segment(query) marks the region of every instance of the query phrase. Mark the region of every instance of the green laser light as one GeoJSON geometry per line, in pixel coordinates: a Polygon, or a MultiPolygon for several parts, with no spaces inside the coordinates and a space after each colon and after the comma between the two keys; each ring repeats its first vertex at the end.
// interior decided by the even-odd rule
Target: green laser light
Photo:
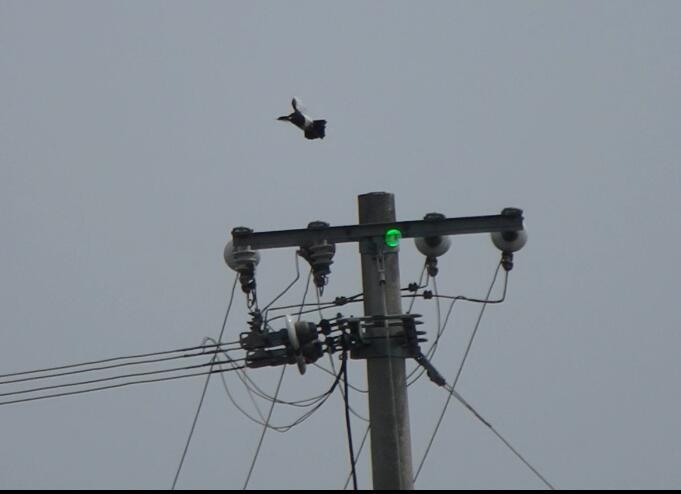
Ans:
{"type": "Polygon", "coordinates": [[[389,247],[394,248],[398,246],[402,235],[400,230],[396,228],[391,228],[385,231],[384,240],[385,244],[389,247]]]}

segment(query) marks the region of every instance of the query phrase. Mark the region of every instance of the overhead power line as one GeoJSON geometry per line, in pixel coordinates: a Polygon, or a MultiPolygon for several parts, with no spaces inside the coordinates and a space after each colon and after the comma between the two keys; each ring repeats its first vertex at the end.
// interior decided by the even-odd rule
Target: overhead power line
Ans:
{"type": "MultiPolygon", "coordinates": [[[[104,359],[85,362],[69,364],[54,367],[25,371],[9,373],[0,375],[0,379],[24,375],[58,371],[66,369],[112,362],[117,361],[143,358],[162,355],[184,352],[189,352],[206,349],[213,347],[218,347],[238,345],[238,341],[223,343],[219,345],[213,345],[205,346],[205,345],[155,352],[108,358],[104,359]]],[[[1,385],[6,383],[0,382],[1,385]]]]}
{"type": "MultiPolygon", "coordinates": [[[[210,379],[213,372],[213,364],[215,361],[217,355],[216,353],[211,361],[210,373],[208,371],[199,402],[182,455],[172,484],[172,490],[175,489],[179,476],[187,454],[204,400],[210,379]]],[[[238,274],[234,280],[228,304],[219,335],[217,344],[219,345],[222,339],[233,302],[236,288],[239,278],[238,274]]]]}
{"type": "MultiPolygon", "coordinates": [[[[416,481],[421,471],[433,444],[445,415],[445,414],[453,395],[451,392],[447,399],[425,451],[414,476],[414,481],[416,481]]],[[[487,303],[483,303],[476,322],[475,326],[468,343],[464,356],[457,372],[456,376],[452,385],[452,389],[454,390],[458,381],[471,348],[474,339],[477,333],[483,315],[487,306],[487,303]]],[[[489,299],[491,293],[497,278],[501,264],[498,264],[486,295],[485,299],[489,299]]]]}
{"type": "MultiPolygon", "coordinates": [[[[139,361],[127,362],[67,371],[21,378],[4,381],[0,381],[0,385],[16,384],[17,383],[60,377],[85,373],[139,365],[143,365],[170,361],[174,360],[208,356],[236,349],[225,349],[223,345],[210,345],[215,349],[208,351],[202,351],[152,359],[147,359],[139,361]]],[[[20,374],[25,375],[43,371],[30,371],[20,374]]],[[[114,360],[126,359],[130,357],[121,357],[114,360]]],[[[202,349],[207,347],[198,347],[202,349]]]]}
{"type": "Polygon", "coordinates": [[[32,388],[16,391],[0,393],[0,397],[6,397],[20,395],[37,392],[80,386],[124,379],[154,375],[197,369],[211,365],[211,363],[202,363],[188,366],[166,369],[133,373],[123,375],[100,378],[82,381],[46,386],[32,388]]]}
{"type": "Polygon", "coordinates": [[[509,441],[496,430],[489,421],[482,417],[478,411],[474,408],[457,392],[451,386],[447,385],[445,387],[452,397],[453,396],[463,405],[481,422],[492,431],[503,444],[516,456],[551,490],[555,490],[555,487],[531,464],[526,460],[524,456],[519,453],[517,449],[512,446],[509,441]]]}
{"type": "Polygon", "coordinates": [[[155,383],[193,377],[208,375],[214,373],[226,372],[243,368],[243,366],[236,368],[222,370],[193,373],[167,377],[140,380],[114,384],[81,390],[66,392],[52,394],[0,402],[0,406],[36,401],[51,398],[55,398],[81,394],[104,390],[112,389],[139,384],[144,384],[155,383]]]}

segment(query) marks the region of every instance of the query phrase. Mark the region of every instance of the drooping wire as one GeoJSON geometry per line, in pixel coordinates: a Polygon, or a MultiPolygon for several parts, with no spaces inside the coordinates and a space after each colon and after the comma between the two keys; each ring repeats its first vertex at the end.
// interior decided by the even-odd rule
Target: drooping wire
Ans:
{"type": "MultiPolygon", "coordinates": [[[[433,278],[433,284],[434,292],[430,297],[435,298],[437,310],[438,330],[435,339],[425,354],[427,359],[432,359],[437,349],[440,340],[447,326],[455,304],[458,301],[463,301],[482,304],[499,304],[505,301],[508,285],[508,271],[504,271],[504,282],[502,294],[498,299],[491,299],[488,297],[484,299],[474,298],[460,295],[456,296],[439,295],[436,278],[433,278]],[[444,320],[441,323],[441,310],[439,302],[440,299],[446,299],[451,301],[444,320]]],[[[415,373],[419,373],[415,378],[408,382],[408,386],[412,385],[422,377],[426,370],[421,367],[417,367],[411,372],[407,378],[411,378],[415,373]]],[[[497,275],[496,272],[492,287],[496,284],[496,279],[497,275]]]]}
{"type": "Polygon", "coordinates": [[[296,273],[294,279],[274,298],[265,306],[262,312],[266,313],[274,303],[282,297],[297,283],[300,278],[299,259],[299,255],[297,251],[294,253],[295,259],[295,267],[296,273]]]}
{"type": "MultiPolygon", "coordinates": [[[[249,377],[247,372],[244,370],[237,373],[237,375],[246,389],[261,419],[260,421],[255,419],[238,405],[234,399],[223,375],[222,377],[223,386],[230,400],[248,419],[264,426],[264,418],[258,406],[253,397],[254,394],[271,402],[273,398],[259,388],[255,382],[249,377]]],[[[300,278],[299,259],[299,255],[297,251],[295,254],[295,269],[296,273],[294,279],[275,297],[266,305],[262,312],[265,314],[265,327],[267,328],[269,324],[267,317],[269,311],[280,309],[281,308],[272,308],[273,304],[287,293],[297,282],[300,278]]],[[[324,394],[316,397],[304,400],[300,400],[295,402],[290,402],[282,400],[275,400],[279,403],[293,406],[306,407],[312,406],[324,397],[324,394]]],[[[290,307],[295,307],[300,308],[305,305],[305,295],[302,303],[290,307]]],[[[307,286],[309,287],[310,272],[307,286]]],[[[304,294],[307,294],[307,288],[304,294]]],[[[278,429],[273,427],[270,428],[278,429]]]]}
{"type": "MultiPolygon", "coordinates": [[[[190,445],[205,397],[216,358],[218,354],[216,354],[211,361],[210,371],[206,377],[199,402],[186,442],[172,485],[172,490],[175,490],[176,485],[190,445]]],[[[239,278],[238,274],[234,280],[227,308],[217,342],[219,345],[222,340],[226,326],[233,302],[236,288],[239,278]]]]}
{"type": "Polygon", "coordinates": [[[502,436],[492,425],[489,421],[482,417],[479,412],[462,397],[452,386],[446,385],[445,389],[459,401],[463,405],[482,423],[487,427],[496,435],[498,439],[502,441],[507,448],[527,466],[550,490],[555,490],[555,487],[533,466],[517,451],[517,449],[512,446],[509,441],[502,436]]]}
{"type": "MultiPolygon", "coordinates": [[[[489,298],[501,267],[501,263],[499,263],[496,268],[490,287],[484,300],[473,331],[469,339],[466,349],[455,378],[452,384],[452,388],[455,389],[469,354],[480,325],[480,323],[486,308],[489,303],[489,298]]],[[[506,292],[506,288],[504,290],[504,296],[506,292]]]]}
{"type": "MultiPolygon", "coordinates": [[[[414,483],[416,481],[429,453],[435,438],[438,432],[453,394],[450,393],[446,401],[435,428],[432,434],[424,454],[420,462],[414,478],[414,483]]],[[[454,390],[462,371],[474,339],[477,333],[479,326],[488,303],[484,302],[479,313],[474,329],[468,343],[467,348],[461,363],[457,372],[456,377],[451,387],[454,390]]],[[[496,269],[485,299],[489,299],[491,293],[497,278],[501,264],[498,264],[496,269]]]]}
{"type": "MultiPolygon", "coordinates": [[[[265,394],[243,371],[237,372],[237,376],[241,379],[249,394],[253,393],[264,399],[272,403],[282,404],[296,406],[303,406],[307,408],[314,406],[315,408],[307,412],[290,424],[282,426],[266,425],[269,429],[282,433],[287,432],[292,428],[301,423],[311,416],[311,412],[316,411],[328,398],[330,391],[327,391],[323,394],[317,397],[297,402],[288,402],[265,394]],[[250,388],[251,385],[257,389],[257,392],[250,388]],[[304,405],[300,405],[304,402],[311,402],[304,405]],[[247,379],[251,384],[246,383],[247,379]]],[[[260,418],[259,420],[252,416],[237,404],[230,391],[225,380],[223,378],[223,385],[229,398],[239,411],[243,413],[247,418],[253,422],[262,426],[266,426],[265,418],[256,402],[252,400],[260,418]]],[[[335,379],[339,378],[334,373],[335,379]]]]}
{"type": "MultiPolygon", "coordinates": [[[[282,369],[274,396],[274,399],[271,404],[267,418],[263,426],[256,450],[251,463],[246,479],[244,483],[243,490],[247,488],[249,482],[262,446],[265,435],[269,427],[269,424],[275,407],[277,403],[277,399],[280,391],[287,365],[283,365],[282,369]]],[[[301,303],[298,319],[300,321],[300,312],[305,301],[307,295],[312,274],[311,269],[308,276],[306,287],[301,303]]],[[[267,319],[265,323],[267,327],[267,319]]]]}
{"type": "Polygon", "coordinates": [[[351,425],[349,398],[348,373],[347,358],[348,360],[347,350],[343,350],[343,355],[342,370],[344,385],[344,391],[343,396],[345,404],[345,412],[346,428],[348,439],[348,444],[350,459],[352,477],[354,490],[358,490],[357,478],[355,464],[356,464],[351,425]]]}
{"type": "MultiPolygon", "coordinates": [[[[331,371],[322,366],[316,363],[313,364],[314,366],[327,373],[327,374],[336,375],[336,371],[332,356],[329,352],[329,360],[331,367],[331,371]]],[[[316,295],[319,315],[320,319],[323,319],[322,309],[320,299],[320,292],[321,291],[317,290],[316,295]]],[[[349,387],[355,391],[364,394],[368,393],[368,390],[364,390],[350,384],[349,387]]],[[[364,421],[368,422],[368,420],[355,412],[351,407],[350,409],[351,413],[352,413],[359,418],[364,421]]]]}
{"type": "MultiPolygon", "coordinates": [[[[327,393],[311,398],[293,401],[287,401],[272,397],[262,390],[258,386],[250,377],[247,372],[244,370],[236,374],[246,389],[261,419],[259,420],[255,418],[244,410],[241,406],[237,404],[223,375],[222,382],[228,397],[240,412],[241,412],[250,420],[260,425],[264,425],[264,417],[252,396],[255,395],[270,402],[275,401],[279,404],[307,408],[315,405],[327,399],[327,393]]],[[[309,414],[305,414],[293,423],[286,426],[279,427],[270,425],[268,427],[278,432],[286,432],[293,426],[305,420],[309,414]]],[[[297,307],[300,313],[300,308],[307,305],[312,305],[304,303],[274,308],[270,308],[269,311],[297,307]]],[[[322,367],[318,366],[327,372],[331,373],[322,367]]],[[[334,368],[333,376],[335,377],[336,373],[334,368]]],[[[230,357],[225,355],[228,361],[230,357]]],[[[309,277],[307,286],[309,286],[309,277]]],[[[319,302],[319,294],[317,297],[319,302]]],[[[305,295],[307,295],[307,289],[305,295]]]]}
{"type": "MultiPolygon", "coordinates": [[[[244,490],[247,488],[258,457],[262,446],[265,434],[268,429],[269,424],[276,402],[275,400],[271,404],[265,424],[263,424],[263,428],[258,442],[256,450],[254,455],[246,478],[242,490],[244,490]]],[[[278,396],[287,366],[283,365],[275,393],[275,398],[278,396]]]]}

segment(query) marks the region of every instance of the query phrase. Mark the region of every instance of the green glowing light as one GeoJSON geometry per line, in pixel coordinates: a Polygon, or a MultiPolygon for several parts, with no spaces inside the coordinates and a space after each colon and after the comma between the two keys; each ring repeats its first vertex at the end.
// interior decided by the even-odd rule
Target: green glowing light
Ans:
{"type": "Polygon", "coordinates": [[[389,247],[393,248],[398,246],[402,235],[400,230],[396,228],[391,228],[386,231],[384,237],[385,244],[389,247]]]}

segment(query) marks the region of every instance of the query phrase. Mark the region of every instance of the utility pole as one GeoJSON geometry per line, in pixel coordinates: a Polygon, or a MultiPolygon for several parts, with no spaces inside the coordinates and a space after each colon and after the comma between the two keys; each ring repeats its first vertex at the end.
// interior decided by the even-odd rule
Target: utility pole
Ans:
{"type": "Polygon", "coordinates": [[[435,245],[445,236],[478,233],[491,233],[493,242],[502,252],[502,261],[512,265],[512,253],[523,246],[527,238],[524,230],[522,210],[507,207],[500,215],[454,218],[434,213],[416,221],[396,221],[394,194],[376,191],[358,196],[359,225],[332,226],[320,221],[311,222],[306,229],[256,232],[242,226],[232,229],[232,240],[225,249],[225,259],[228,265],[240,274],[242,288],[251,301],[255,300],[255,269],[260,257],[258,250],[298,246],[300,255],[309,262],[318,288],[323,287],[329,274],[336,243],[358,242],[361,260],[365,318],[340,319],[334,324],[344,332],[342,337],[328,336],[333,332],[329,322],[317,324],[287,319],[287,327],[277,332],[262,327],[263,321],[260,313],[249,323],[252,331],[241,334],[241,347],[247,351],[246,366],[253,368],[297,363],[300,372],[304,374],[306,364],[313,362],[327,352],[331,353],[351,341],[350,358],[367,360],[368,393],[371,433],[373,488],[377,490],[414,490],[406,374],[406,358],[413,358],[427,369],[432,380],[436,373],[418,348],[415,315],[402,314],[398,252],[400,238],[414,238],[422,241],[419,250],[427,256],[438,256],[447,251],[435,245]],[[327,337],[323,344],[319,339],[320,331],[327,337]]]}
{"type": "MultiPolygon", "coordinates": [[[[406,365],[401,348],[394,339],[390,340],[391,333],[395,333],[395,328],[374,328],[369,337],[386,336],[386,347],[380,351],[381,355],[367,358],[368,393],[371,435],[373,486],[375,490],[413,490],[412,459],[406,376],[406,365]]],[[[365,316],[383,316],[402,313],[398,255],[397,248],[385,248],[383,238],[360,241],[365,316]]],[[[360,224],[396,222],[394,195],[389,193],[377,192],[361,195],[358,199],[360,224]]]]}

